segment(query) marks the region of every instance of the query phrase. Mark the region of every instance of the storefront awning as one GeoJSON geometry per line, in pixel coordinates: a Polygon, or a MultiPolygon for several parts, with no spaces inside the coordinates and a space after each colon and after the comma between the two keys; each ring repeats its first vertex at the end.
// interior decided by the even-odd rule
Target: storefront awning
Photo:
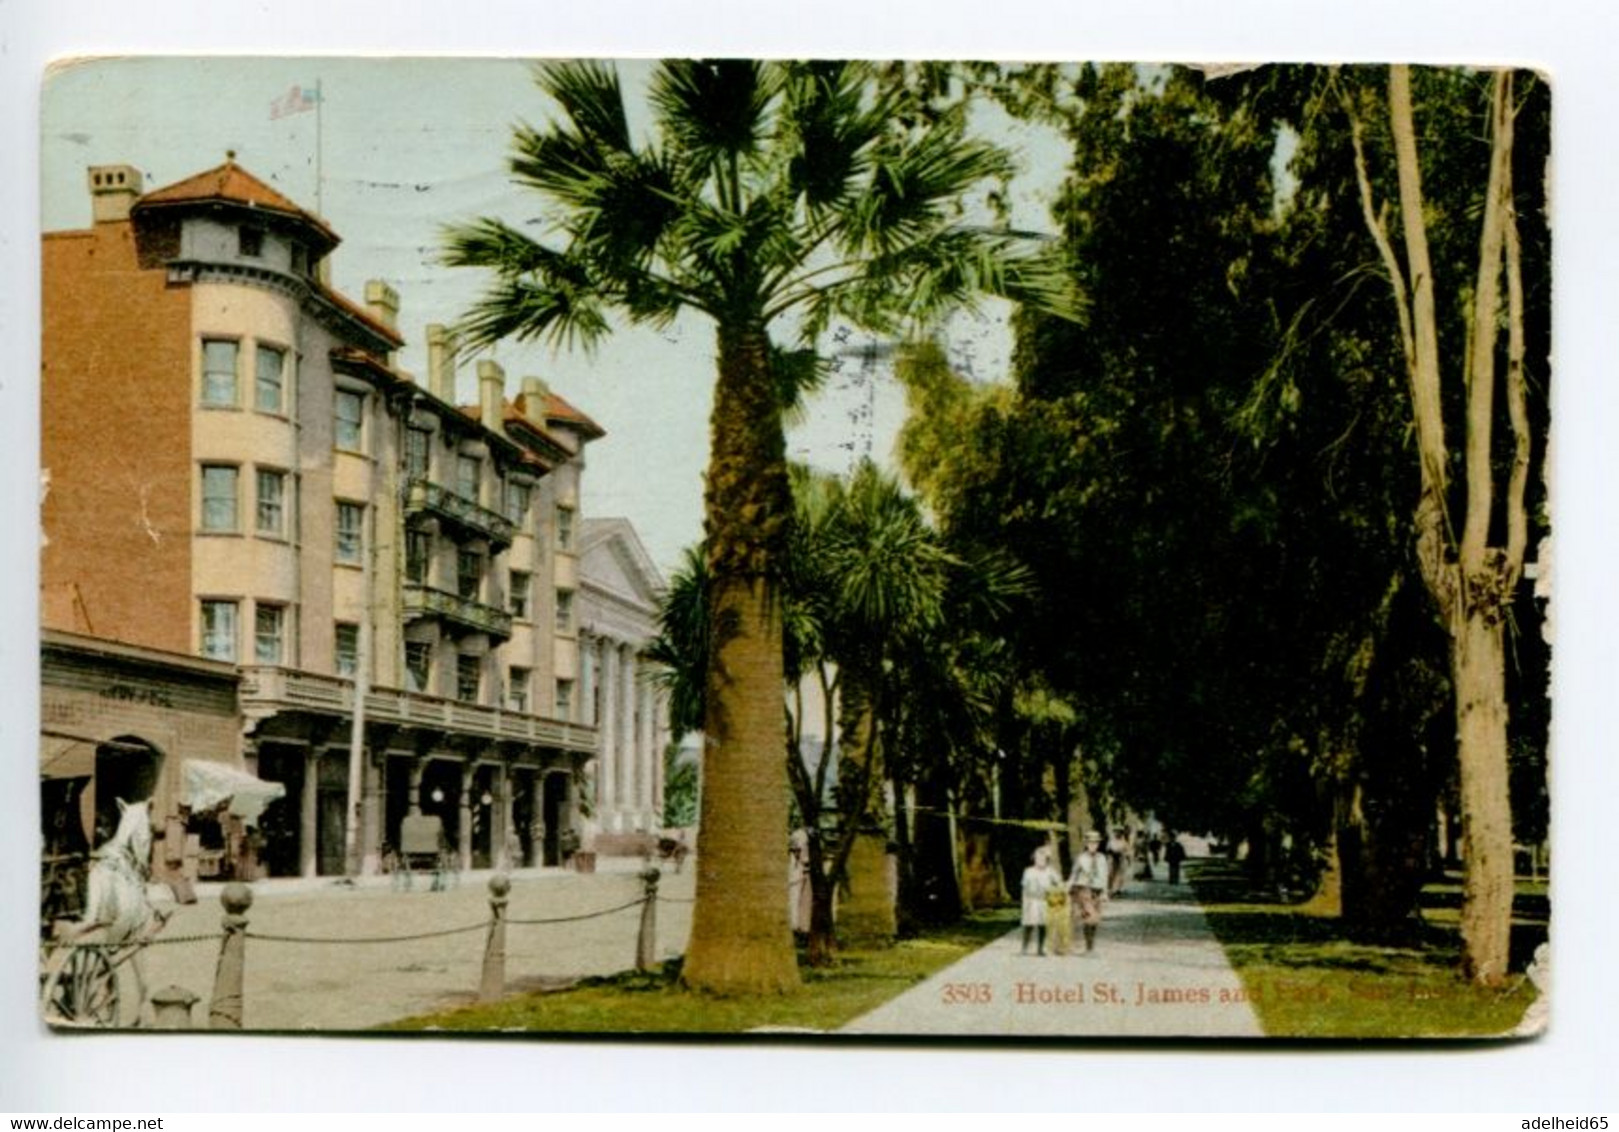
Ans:
{"type": "Polygon", "coordinates": [[[249,826],[255,825],[263,811],[269,804],[285,795],[284,784],[263,781],[246,772],[225,764],[196,760],[186,760],[183,765],[181,801],[194,812],[205,812],[228,802],[230,812],[249,826]]]}

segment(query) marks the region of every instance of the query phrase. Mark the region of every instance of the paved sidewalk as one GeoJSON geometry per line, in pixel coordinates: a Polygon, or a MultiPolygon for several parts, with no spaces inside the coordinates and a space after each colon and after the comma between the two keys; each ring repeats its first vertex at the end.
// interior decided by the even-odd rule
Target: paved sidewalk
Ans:
{"type": "Polygon", "coordinates": [[[1188,885],[1133,881],[1122,896],[1106,904],[1094,954],[1020,955],[1021,929],[1008,934],[849,1025],[841,1032],[858,1034],[1122,1037],[1262,1037],[1260,1025],[1188,885]]]}
{"type": "MultiPolygon", "coordinates": [[[[244,1000],[246,1028],[258,1030],[355,1030],[472,1001],[479,981],[489,910],[488,871],[465,873],[449,891],[430,892],[428,878],[417,876],[413,891],[394,891],[388,878],[367,878],[353,887],[332,881],[273,880],[253,883],[254,901],[248,913],[249,933],[338,941],[425,934],[477,925],[476,930],[405,942],[291,942],[249,938],[246,949],[244,1000]]],[[[640,860],[625,858],[590,876],[557,869],[522,870],[513,875],[508,914],[511,920],[589,917],[562,923],[527,925],[512,923],[507,932],[507,986],[514,991],[556,980],[616,973],[633,967],[640,917],[640,860]],[[590,914],[613,908],[621,910],[598,918],[590,914]]],[[[217,957],[222,910],[216,884],[199,891],[199,903],[180,907],[143,957],[149,991],[175,983],[202,997],[193,1010],[194,1025],[204,1026],[217,957]],[[198,936],[214,937],[205,941],[177,942],[198,936]]],[[[689,931],[695,872],[690,861],[680,875],[665,867],[659,889],[657,952],[660,959],[683,953],[689,931]]]]}

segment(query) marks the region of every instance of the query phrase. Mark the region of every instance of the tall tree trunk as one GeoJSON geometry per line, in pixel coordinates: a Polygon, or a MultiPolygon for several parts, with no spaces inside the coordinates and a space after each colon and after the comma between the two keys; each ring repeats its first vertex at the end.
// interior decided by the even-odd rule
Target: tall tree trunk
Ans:
{"type": "Polygon", "coordinates": [[[1460,792],[1466,853],[1461,927],[1464,945],[1463,970],[1474,981],[1490,985],[1502,983],[1508,969],[1514,872],[1510,811],[1502,625],[1476,610],[1461,625],[1452,650],[1460,752],[1460,792]]]}
{"type": "Polygon", "coordinates": [[[891,780],[893,803],[894,843],[894,864],[897,870],[895,909],[896,937],[909,938],[915,934],[919,899],[915,884],[914,849],[906,799],[906,786],[897,772],[891,780]]]}
{"type": "Polygon", "coordinates": [[[696,901],[682,981],[694,989],[723,994],[767,994],[793,990],[799,983],[786,897],[789,790],[782,750],[783,704],[782,628],[774,572],[782,554],[792,513],[778,395],[770,376],[767,337],[760,326],[720,327],[719,370],[711,428],[712,455],[705,498],[712,644],[706,688],[704,785],[697,862],[696,901]]]}
{"type": "Polygon", "coordinates": [[[846,888],[838,910],[839,936],[847,944],[886,946],[898,935],[895,902],[891,887],[887,832],[882,821],[881,787],[886,778],[883,771],[877,697],[869,684],[851,671],[843,675],[845,693],[839,780],[839,807],[852,835],[843,873],[846,888]]]}
{"type": "Polygon", "coordinates": [[[918,902],[915,913],[921,923],[937,926],[956,922],[962,915],[962,893],[956,870],[956,849],[949,815],[951,799],[941,768],[935,767],[916,785],[918,805],[914,834],[914,867],[918,902]]]}
{"type": "Polygon", "coordinates": [[[1527,535],[1524,495],[1530,459],[1530,428],[1525,407],[1522,282],[1511,180],[1514,111],[1511,72],[1498,72],[1493,79],[1490,128],[1491,154],[1470,315],[1463,461],[1466,510],[1459,539],[1448,513],[1450,451],[1446,444],[1434,288],[1408,66],[1390,67],[1388,99],[1399,186],[1399,204],[1407,261],[1402,269],[1374,205],[1358,119],[1350,113],[1363,215],[1389,272],[1399,314],[1417,434],[1422,486],[1416,513],[1418,557],[1422,572],[1450,633],[1466,858],[1463,915],[1463,971],[1478,984],[1499,985],[1507,974],[1513,881],[1502,624],[1521,573],[1527,535]],[[1493,446],[1502,278],[1506,283],[1507,366],[1504,380],[1513,445],[1500,523],[1494,511],[1496,465],[1493,446]],[[1506,530],[1505,548],[1487,545],[1495,528],[1506,530]]]}

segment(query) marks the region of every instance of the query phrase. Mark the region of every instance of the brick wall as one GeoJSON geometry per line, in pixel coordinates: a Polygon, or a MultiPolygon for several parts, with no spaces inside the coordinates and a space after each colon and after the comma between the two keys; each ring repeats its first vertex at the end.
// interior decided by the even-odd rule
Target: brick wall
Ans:
{"type": "Polygon", "coordinates": [[[139,258],[155,259],[150,248],[138,250],[131,222],[99,223],[92,231],[52,234],[43,241],[42,465],[50,479],[41,514],[47,541],[41,567],[46,625],[183,653],[195,653],[190,631],[191,452],[189,435],[192,377],[188,295],[184,287],[170,287],[161,268],[142,269],[139,258]]]}

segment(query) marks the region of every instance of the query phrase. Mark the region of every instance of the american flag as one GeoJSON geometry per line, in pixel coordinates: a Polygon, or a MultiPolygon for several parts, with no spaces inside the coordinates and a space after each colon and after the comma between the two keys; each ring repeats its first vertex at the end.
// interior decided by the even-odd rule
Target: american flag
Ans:
{"type": "Polygon", "coordinates": [[[272,100],[270,116],[272,120],[304,112],[316,108],[321,98],[318,87],[306,87],[299,84],[293,84],[286,93],[272,100]]]}

